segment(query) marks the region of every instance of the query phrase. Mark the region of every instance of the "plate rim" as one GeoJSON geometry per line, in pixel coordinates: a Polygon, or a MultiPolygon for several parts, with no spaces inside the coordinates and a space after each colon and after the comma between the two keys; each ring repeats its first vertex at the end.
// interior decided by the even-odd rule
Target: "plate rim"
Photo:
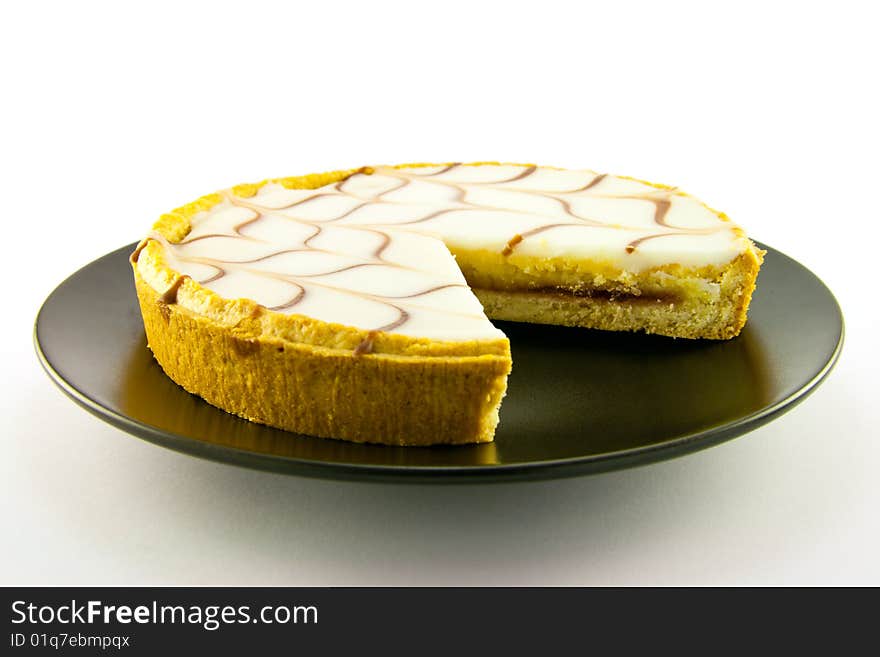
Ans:
{"type": "Polygon", "coordinates": [[[53,383],[70,399],[93,415],[113,426],[144,441],[187,455],[245,468],[313,478],[395,482],[439,482],[485,483],[515,480],[542,480],[596,474],[656,463],[713,447],[750,432],[790,410],[811,395],[828,376],[838,361],[845,341],[845,320],[839,303],[830,289],[814,272],[789,255],[754,239],[758,246],[787,258],[806,271],[818,281],[834,304],[840,328],[839,338],[829,358],[812,378],[775,403],[736,420],[653,444],[594,455],[517,463],[476,465],[407,465],[365,464],[307,459],[298,457],[266,454],[236,447],[217,444],[167,431],[132,418],[100,403],[62,376],[47,357],[39,338],[39,327],[47,304],[67,283],[97,263],[135,246],[136,242],[107,253],[76,270],[55,287],[42,303],[34,321],[33,342],[39,362],[53,383]]]}

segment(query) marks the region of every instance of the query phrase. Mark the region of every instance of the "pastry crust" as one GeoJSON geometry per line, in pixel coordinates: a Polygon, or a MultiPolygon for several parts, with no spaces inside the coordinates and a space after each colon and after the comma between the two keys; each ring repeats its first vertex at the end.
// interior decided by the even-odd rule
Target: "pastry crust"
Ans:
{"type": "MultiPolygon", "coordinates": [[[[235,325],[193,312],[164,298],[142,279],[135,267],[136,287],[150,349],[167,375],[179,385],[221,409],[259,423],[313,436],[396,445],[456,444],[492,441],[511,363],[509,352],[466,356],[412,356],[384,353],[356,354],[354,350],[311,345],[276,336],[256,333],[246,323],[235,325]]],[[[279,313],[264,312],[271,319],[279,313]]]]}

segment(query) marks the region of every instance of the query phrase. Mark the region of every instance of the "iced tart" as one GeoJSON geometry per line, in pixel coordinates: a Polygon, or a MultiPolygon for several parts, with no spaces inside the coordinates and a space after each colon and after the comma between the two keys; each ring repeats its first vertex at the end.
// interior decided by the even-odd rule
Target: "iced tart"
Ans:
{"type": "Polygon", "coordinates": [[[680,338],[730,339],[742,330],[763,254],[729,218],[675,188],[590,171],[495,163],[370,166],[366,167],[241,185],[199,199],[160,218],[130,258],[149,345],[160,365],[176,383],[222,409],[260,423],[315,436],[398,445],[485,442],[493,437],[511,363],[509,341],[488,318],[613,330],[642,331],[680,338]]]}

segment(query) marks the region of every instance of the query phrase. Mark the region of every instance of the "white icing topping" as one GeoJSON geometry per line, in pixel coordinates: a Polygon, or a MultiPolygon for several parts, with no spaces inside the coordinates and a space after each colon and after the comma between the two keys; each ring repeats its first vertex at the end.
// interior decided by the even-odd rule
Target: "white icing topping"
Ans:
{"type": "Polygon", "coordinates": [[[550,257],[586,259],[634,272],[673,262],[688,266],[724,265],[748,248],[750,243],[735,226],[690,197],[633,180],[591,172],[508,165],[405,167],[375,167],[373,174],[358,173],[341,182],[312,190],[289,190],[278,184],[265,184],[252,199],[226,192],[222,203],[193,217],[191,231],[178,245],[164,242],[168,265],[226,298],[248,298],[278,312],[302,314],[327,322],[442,340],[494,339],[503,336],[485,317],[447,247],[550,257]]]}

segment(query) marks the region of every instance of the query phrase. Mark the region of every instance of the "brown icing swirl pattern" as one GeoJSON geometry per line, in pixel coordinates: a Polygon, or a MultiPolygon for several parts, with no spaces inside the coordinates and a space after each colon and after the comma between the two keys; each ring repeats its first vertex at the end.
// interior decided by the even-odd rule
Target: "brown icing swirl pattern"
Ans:
{"type": "MultiPolygon", "coordinates": [[[[633,272],[674,261],[693,266],[727,263],[749,246],[740,229],[704,205],[676,190],[610,175],[530,166],[449,164],[441,166],[400,168],[378,167],[314,190],[287,189],[277,184],[266,184],[250,199],[226,191],[220,204],[193,217],[191,232],[177,244],[151,234],[163,246],[168,266],[226,298],[249,298],[274,311],[300,314],[360,328],[452,340],[497,338],[501,333],[488,322],[447,248],[493,253],[504,258],[579,258],[633,272]]],[[[170,299],[181,283],[176,280],[172,290],[159,290],[170,299]]]]}

